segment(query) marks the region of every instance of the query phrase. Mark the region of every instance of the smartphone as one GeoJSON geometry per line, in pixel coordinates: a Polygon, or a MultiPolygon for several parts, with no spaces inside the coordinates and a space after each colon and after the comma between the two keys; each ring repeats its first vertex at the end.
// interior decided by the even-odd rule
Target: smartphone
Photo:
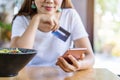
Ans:
{"type": "Polygon", "coordinates": [[[68,55],[71,55],[77,59],[75,60],[83,60],[83,59],[85,56],[85,51],[88,49],[86,48],[71,48],[73,49],[69,49],[64,53],[63,57],[68,63],[73,64],[72,62],[68,57],[68,55]]]}

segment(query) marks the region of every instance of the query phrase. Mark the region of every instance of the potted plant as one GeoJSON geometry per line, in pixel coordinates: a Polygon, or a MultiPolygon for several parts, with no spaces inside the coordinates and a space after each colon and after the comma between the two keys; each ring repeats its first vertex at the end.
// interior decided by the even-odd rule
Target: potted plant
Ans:
{"type": "Polygon", "coordinates": [[[12,27],[10,23],[5,23],[0,21],[0,28],[1,32],[0,30],[1,35],[1,39],[0,40],[6,41],[10,41],[11,33],[11,29],[12,27]]]}

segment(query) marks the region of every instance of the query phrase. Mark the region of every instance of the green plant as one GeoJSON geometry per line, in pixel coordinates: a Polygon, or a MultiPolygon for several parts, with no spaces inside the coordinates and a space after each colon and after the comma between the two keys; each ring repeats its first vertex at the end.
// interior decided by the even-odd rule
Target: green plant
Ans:
{"type": "Polygon", "coordinates": [[[0,31],[1,29],[0,33],[1,35],[0,36],[0,40],[5,41],[10,41],[11,35],[11,31],[12,27],[10,23],[4,23],[0,21],[0,31]]]}
{"type": "Polygon", "coordinates": [[[12,27],[10,23],[4,23],[0,21],[0,28],[6,30],[11,31],[12,27]]]}

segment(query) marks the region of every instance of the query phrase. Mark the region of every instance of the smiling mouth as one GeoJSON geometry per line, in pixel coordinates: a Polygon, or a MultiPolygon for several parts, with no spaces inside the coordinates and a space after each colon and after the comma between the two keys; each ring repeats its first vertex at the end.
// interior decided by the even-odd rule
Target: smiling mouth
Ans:
{"type": "Polygon", "coordinates": [[[51,11],[53,9],[50,7],[46,7],[44,8],[48,11],[51,11]]]}
{"type": "Polygon", "coordinates": [[[43,6],[43,5],[41,6],[45,8],[45,10],[50,11],[56,7],[50,6],[43,6]]]}
{"type": "Polygon", "coordinates": [[[42,5],[42,7],[48,7],[55,8],[55,7],[51,5],[52,6],[48,5],[42,5]]]}

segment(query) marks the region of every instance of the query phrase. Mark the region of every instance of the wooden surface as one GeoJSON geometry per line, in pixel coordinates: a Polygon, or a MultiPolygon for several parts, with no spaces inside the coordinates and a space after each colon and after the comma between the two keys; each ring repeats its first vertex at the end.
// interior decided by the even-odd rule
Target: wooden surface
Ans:
{"type": "Polygon", "coordinates": [[[24,68],[24,69],[20,71],[18,75],[14,77],[0,77],[0,80],[120,80],[120,78],[116,75],[106,69],[99,68],[95,69],[91,69],[85,70],[80,71],[71,73],[67,73],[63,71],[58,67],[28,67],[24,68]]]}

